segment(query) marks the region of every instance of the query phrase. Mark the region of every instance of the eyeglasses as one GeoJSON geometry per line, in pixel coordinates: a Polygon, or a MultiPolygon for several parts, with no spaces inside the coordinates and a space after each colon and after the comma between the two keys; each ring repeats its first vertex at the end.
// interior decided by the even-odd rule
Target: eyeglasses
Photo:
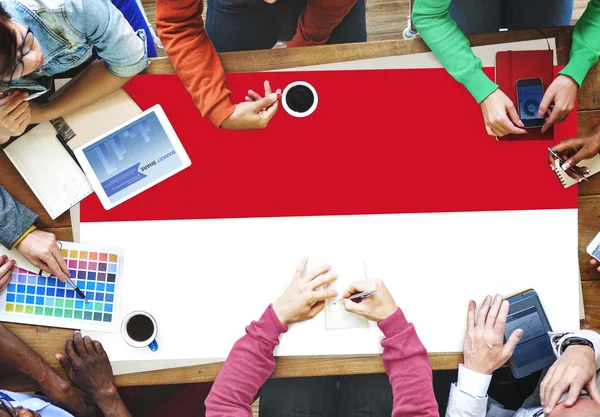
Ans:
{"type": "Polygon", "coordinates": [[[9,86],[13,84],[13,82],[17,80],[23,76],[25,66],[23,62],[23,57],[30,53],[33,47],[34,41],[35,39],[33,31],[28,27],[26,34],[22,37],[22,43],[20,49],[20,53],[19,57],[11,74],[9,82],[9,86]]]}
{"type": "Polygon", "coordinates": [[[8,412],[11,417],[18,417],[18,413],[16,410],[9,401],[4,398],[0,398],[0,405],[8,412]]]}

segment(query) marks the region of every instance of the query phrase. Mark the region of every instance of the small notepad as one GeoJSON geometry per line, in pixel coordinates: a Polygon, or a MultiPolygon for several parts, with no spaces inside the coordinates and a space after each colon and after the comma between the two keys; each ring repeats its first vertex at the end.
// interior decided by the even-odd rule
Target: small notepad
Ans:
{"type": "Polygon", "coordinates": [[[338,297],[326,301],[325,309],[326,327],[329,330],[338,329],[361,328],[369,327],[369,323],[367,319],[357,314],[346,311],[343,302],[335,302],[343,296],[344,291],[352,282],[366,279],[366,268],[364,262],[346,262],[342,263],[332,263],[332,271],[338,273],[338,278],[333,282],[328,284],[328,288],[338,291],[338,297]]]}
{"type": "Polygon", "coordinates": [[[43,122],[19,138],[3,150],[17,169],[53,220],[92,193],[93,189],[82,170],[57,138],[56,131],[50,122],[43,122]]]}
{"type": "MultiPolygon", "coordinates": [[[[577,167],[582,168],[588,168],[590,173],[584,177],[588,178],[596,173],[600,172],[600,153],[590,159],[584,160],[577,164],[577,167]]],[[[560,163],[556,161],[554,169],[556,174],[564,187],[567,188],[573,185],[578,183],[578,181],[570,177],[565,171],[560,168],[560,163]]]]}

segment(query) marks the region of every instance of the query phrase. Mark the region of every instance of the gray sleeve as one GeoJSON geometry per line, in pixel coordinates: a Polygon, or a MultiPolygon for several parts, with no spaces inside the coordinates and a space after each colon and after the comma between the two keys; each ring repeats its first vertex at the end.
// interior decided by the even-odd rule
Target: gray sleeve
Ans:
{"type": "Polygon", "coordinates": [[[487,409],[488,398],[477,398],[463,392],[458,389],[455,384],[452,384],[445,417],[486,417],[487,409]]]}
{"type": "Polygon", "coordinates": [[[15,200],[4,188],[0,186],[0,244],[10,249],[15,241],[17,241],[28,228],[34,223],[38,216],[15,200]]]}

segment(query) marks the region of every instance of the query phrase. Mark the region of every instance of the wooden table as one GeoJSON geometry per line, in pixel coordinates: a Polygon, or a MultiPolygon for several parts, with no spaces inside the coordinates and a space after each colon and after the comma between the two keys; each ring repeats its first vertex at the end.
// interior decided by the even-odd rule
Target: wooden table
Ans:
{"type": "MultiPolygon", "coordinates": [[[[220,54],[226,72],[260,71],[424,52],[430,51],[421,39],[300,48],[228,53],[220,54]]],[[[600,229],[600,174],[579,187],[579,260],[585,304],[586,319],[581,322],[582,328],[600,329],[600,274],[587,263],[589,257],[585,252],[586,245],[600,229]]],[[[327,357],[279,358],[274,376],[284,377],[384,372],[381,356],[349,357],[327,357]]],[[[16,198],[31,209],[40,214],[39,227],[56,234],[58,239],[72,240],[71,222],[68,212],[53,222],[43,208],[2,152],[0,158],[0,183],[16,198]]],[[[140,385],[202,382],[214,380],[222,364],[206,365],[117,376],[116,385],[140,385]]],[[[64,350],[65,341],[73,335],[71,330],[13,324],[5,324],[8,328],[20,337],[54,367],[60,373],[65,375],[53,355],[64,350]]],[[[589,72],[579,94],[579,134],[586,134],[595,124],[600,123],[600,63],[589,72]]],[[[538,30],[474,35],[469,37],[473,46],[537,39],[544,37],[538,30]]],[[[571,40],[572,27],[544,29],[544,36],[556,38],[558,62],[563,64],[567,63],[571,40]]],[[[430,353],[430,358],[433,370],[456,369],[463,356],[458,353],[430,353]]],[[[3,389],[23,390],[32,389],[31,382],[13,374],[0,374],[3,389]]],[[[146,74],[170,74],[174,72],[168,60],[162,59],[153,62],[146,74]]]]}

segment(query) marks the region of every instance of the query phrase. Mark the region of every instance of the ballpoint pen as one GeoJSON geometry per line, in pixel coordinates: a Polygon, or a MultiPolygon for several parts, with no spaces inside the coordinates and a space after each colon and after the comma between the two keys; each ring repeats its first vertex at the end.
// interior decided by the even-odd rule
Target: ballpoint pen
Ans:
{"type": "MultiPolygon", "coordinates": [[[[578,167],[574,166],[568,168],[568,170],[570,170],[583,180],[588,181],[589,181],[585,176],[585,175],[578,167]]],[[[554,150],[552,148],[548,148],[549,151],[553,157],[559,160],[562,170],[562,167],[566,161],[563,158],[563,157],[554,150]]]]}
{"type": "MultiPolygon", "coordinates": [[[[352,300],[359,298],[361,299],[361,300],[370,296],[376,292],[378,290],[374,289],[372,290],[370,290],[355,294],[347,298],[347,299],[352,300]]],[[[335,301],[334,304],[340,301],[344,300],[344,298],[342,298],[335,301]]]]}

